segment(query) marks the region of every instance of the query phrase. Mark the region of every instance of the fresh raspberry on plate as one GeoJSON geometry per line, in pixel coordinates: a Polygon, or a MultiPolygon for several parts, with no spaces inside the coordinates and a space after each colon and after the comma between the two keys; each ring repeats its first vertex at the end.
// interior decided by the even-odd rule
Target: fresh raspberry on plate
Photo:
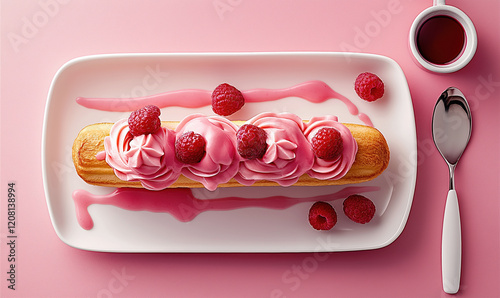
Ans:
{"type": "Polygon", "coordinates": [[[313,151],[318,158],[323,159],[328,161],[332,161],[338,159],[341,155],[343,151],[343,141],[341,135],[339,131],[332,127],[324,127],[318,130],[318,131],[311,140],[311,143],[313,151]]]}
{"type": "Polygon", "coordinates": [[[161,127],[161,121],[159,117],[161,113],[160,109],[156,106],[152,105],[149,105],[142,108],[132,112],[128,119],[128,123],[130,131],[133,136],[137,136],[145,134],[149,134],[153,133],[161,127]]]}
{"type": "Polygon", "coordinates": [[[374,216],[376,209],[374,203],[369,199],[363,196],[359,195],[352,195],[344,200],[343,207],[344,212],[348,218],[357,223],[365,224],[371,221],[374,216]]]}
{"type": "Polygon", "coordinates": [[[175,154],[178,160],[186,164],[194,164],[200,162],[206,153],[206,142],[203,136],[192,131],[184,132],[180,137],[178,137],[175,143],[175,154]]]}
{"type": "Polygon", "coordinates": [[[330,204],[326,202],[318,201],[312,205],[309,211],[309,222],[314,229],[319,230],[329,230],[335,226],[337,219],[337,215],[335,210],[330,204]]]}
{"type": "Polygon", "coordinates": [[[359,97],[367,101],[371,102],[376,100],[380,98],[384,95],[384,84],[380,78],[377,75],[367,72],[359,74],[355,81],[355,90],[359,97]]]}
{"type": "Polygon", "coordinates": [[[245,124],[240,127],[236,134],[237,140],[237,149],[239,153],[243,158],[250,159],[262,158],[267,150],[267,142],[266,144],[267,135],[265,131],[257,126],[250,124],[245,124]]]}
{"type": "Polygon", "coordinates": [[[242,94],[239,90],[232,86],[226,83],[223,83],[215,88],[212,94],[212,108],[215,113],[222,116],[226,116],[230,115],[234,113],[242,108],[245,102],[244,98],[242,94]]]}

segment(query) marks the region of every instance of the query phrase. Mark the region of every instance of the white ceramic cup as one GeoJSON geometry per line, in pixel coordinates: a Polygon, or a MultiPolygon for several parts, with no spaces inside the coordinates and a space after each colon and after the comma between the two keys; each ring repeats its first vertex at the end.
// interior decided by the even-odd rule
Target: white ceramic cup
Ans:
{"type": "Polygon", "coordinates": [[[426,9],[419,14],[414,21],[411,27],[409,35],[409,43],[410,49],[417,63],[429,71],[439,73],[449,73],[457,71],[466,66],[471,60],[476,52],[477,44],[477,34],[473,23],[467,15],[456,7],[445,4],[445,0],[434,0],[434,5],[426,9]],[[437,64],[427,61],[421,54],[417,46],[417,39],[419,31],[424,23],[431,18],[437,16],[447,16],[453,18],[461,24],[465,33],[465,38],[464,45],[461,52],[456,59],[444,64],[437,64]]]}

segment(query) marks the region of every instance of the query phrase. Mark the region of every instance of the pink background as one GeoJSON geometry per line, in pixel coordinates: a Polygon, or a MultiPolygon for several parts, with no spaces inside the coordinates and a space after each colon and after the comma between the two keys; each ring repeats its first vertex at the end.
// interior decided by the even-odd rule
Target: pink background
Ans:
{"type": "Polygon", "coordinates": [[[499,150],[500,61],[498,57],[500,46],[500,0],[447,1],[467,13],[475,24],[479,40],[476,56],[466,68],[454,74],[438,75],[421,70],[412,60],[407,45],[408,31],[413,19],[433,1],[409,0],[332,1],[238,0],[155,1],[151,0],[122,1],[2,0],[1,5],[1,236],[1,297],[155,297],[435,297],[448,296],[441,290],[440,246],[441,226],[448,181],[446,165],[432,143],[430,126],[433,107],[440,93],[450,85],[458,86],[469,99],[473,114],[473,136],[456,172],[456,183],[461,209],[463,236],[463,267],[461,289],[457,296],[470,297],[500,297],[499,150]],[[319,256],[311,253],[293,254],[116,254],[81,251],[68,246],[58,239],[51,224],[43,191],[40,154],[42,125],[46,98],[52,78],[61,65],[72,58],[90,54],[144,52],[228,52],[232,51],[355,51],[385,55],[398,62],[407,76],[414,105],[419,146],[418,177],[413,205],[406,227],[400,237],[388,247],[372,251],[331,253],[319,256]],[[7,290],[8,255],[6,212],[7,182],[16,182],[18,201],[18,233],[16,291],[7,290]]]}

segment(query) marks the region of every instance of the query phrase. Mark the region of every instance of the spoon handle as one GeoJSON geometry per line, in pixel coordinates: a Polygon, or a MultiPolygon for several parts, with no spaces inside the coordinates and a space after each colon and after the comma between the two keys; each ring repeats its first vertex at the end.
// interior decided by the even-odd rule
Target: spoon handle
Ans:
{"type": "Polygon", "coordinates": [[[461,263],[461,255],[462,251],[461,246],[461,229],[459,209],[457,194],[454,189],[450,189],[447,197],[443,222],[442,241],[442,270],[443,288],[446,293],[453,294],[457,293],[460,285],[461,263]]]}

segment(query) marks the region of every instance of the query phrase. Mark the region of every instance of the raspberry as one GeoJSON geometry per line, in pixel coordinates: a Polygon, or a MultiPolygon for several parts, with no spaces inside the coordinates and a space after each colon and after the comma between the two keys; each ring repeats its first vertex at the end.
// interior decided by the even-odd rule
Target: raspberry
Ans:
{"type": "Polygon", "coordinates": [[[249,159],[262,158],[267,150],[267,142],[266,144],[267,134],[263,129],[251,124],[246,124],[241,126],[236,135],[237,139],[237,149],[240,155],[244,158],[249,159]]]}
{"type": "Polygon", "coordinates": [[[245,102],[244,98],[242,94],[239,90],[232,86],[226,83],[223,83],[215,88],[212,94],[212,108],[215,113],[222,116],[227,116],[232,114],[241,109],[245,102]]]}
{"type": "Polygon", "coordinates": [[[206,142],[203,136],[192,131],[189,131],[184,133],[176,140],[175,145],[175,153],[178,160],[186,164],[194,164],[200,162],[205,155],[206,142]]]}
{"type": "Polygon", "coordinates": [[[332,127],[323,127],[315,134],[311,141],[313,151],[318,158],[323,159],[329,161],[337,160],[341,155],[343,151],[343,141],[340,132],[332,127]]]}
{"type": "Polygon", "coordinates": [[[309,222],[314,229],[319,230],[330,230],[336,224],[337,220],[337,215],[334,208],[329,204],[325,202],[319,201],[312,205],[309,211],[309,222]]]}
{"type": "Polygon", "coordinates": [[[128,119],[128,123],[130,131],[133,136],[137,136],[145,134],[150,134],[155,132],[161,125],[161,121],[159,117],[161,113],[160,109],[156,106],[152,105],[148,105],[131,113],[128,119]]]}
{"type": "Polygon", "coordinates": [[[344,212],[348,218],[354,221],[354,222],[363,224],[368,223],[372,219],[374,215],[376,210],[375,206],[371,200],[363,196],[359,195],[352,195],[348,197],[348,198],[344,200],[343,207],[344,212]]]}
{"type": "Polygon", "coordinates": [[[355,81],[355,90],[359,97],[367,101],[371,102],[376,100],[382,97],[384,93],[384,84],[380,78],[374,74],[367,72],[359,74],[355,81]]]}

